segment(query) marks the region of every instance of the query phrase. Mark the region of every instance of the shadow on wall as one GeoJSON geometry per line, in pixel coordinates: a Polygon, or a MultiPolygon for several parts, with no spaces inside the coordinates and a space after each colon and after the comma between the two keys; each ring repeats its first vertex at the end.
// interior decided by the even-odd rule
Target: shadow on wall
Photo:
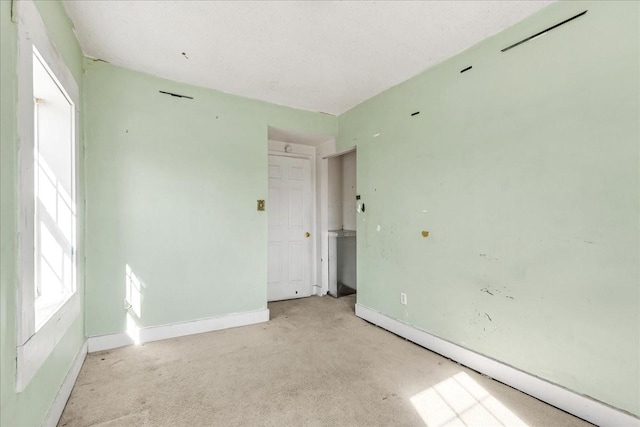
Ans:
{"type": "Polygon", "coordinates": [[[464,372],[461,372],[415,395],[410,399],[412,404],[427,426],[434,427],[475,425],[490,426],[509,426],[526,427],[526,424],[464,372]]]}
{"type": "Polygon", "coordinates": [[[125,306],[127,310],[126,329],[126,333],[132,340],[135,345],[140,344],[140,329],[139,324],[142,317],[141,309],[142,305],[142,291],[145,286],[143,282],[139,279],[128,264],[125,266],[125,306]]]}

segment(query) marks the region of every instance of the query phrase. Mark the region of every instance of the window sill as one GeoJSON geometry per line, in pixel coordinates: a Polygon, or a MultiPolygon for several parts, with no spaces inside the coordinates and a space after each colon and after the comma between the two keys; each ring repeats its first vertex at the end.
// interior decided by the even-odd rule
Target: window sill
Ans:
{"type": "Polygon", "coordinates": [[[34,308],[35,310],[35,327],[36,333],[50,320],[69,299],[73,297],[73,293],[67,292],[69,293],[61,294],[56,298],[46,298],[41,296],[35,300],[34,308]]]}
{"type": "Polygon", "coordinates": [[[78,292],[75,292],[44,324],[41,328],[22,345],[17,347],[17,372],[16,391],[22,393],[29,383],[64,336],[80,313],[80,298],[78,292]]]}

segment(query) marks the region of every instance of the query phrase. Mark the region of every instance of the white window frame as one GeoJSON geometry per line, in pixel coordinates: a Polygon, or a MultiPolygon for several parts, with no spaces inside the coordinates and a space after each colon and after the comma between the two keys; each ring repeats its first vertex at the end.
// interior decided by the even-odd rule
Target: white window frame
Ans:
{"type": "MultiPolygon", "coordinates": [[[[37,166],[37,179],[34,175],[35,199],[39,199],[35,203],[35,250],[36,254],[35,265],[34,291],[36,320],[35,329],[36,333],[74,293],[76,288],[76,259],[75,255],[76,239],[76,192],[75,177],[76,173],[75,160],[75,131],[71,132],[70,150],[71,160],[70,167],[71,187],[68,194],[61,195],[60,184],[55,176],[53,182],[50,175],[42,170],[40,162],[44,161],[46,166],[46,159],[41,156],[41,142],[39,138],[39,115],[40,103],[34,99],[34,144],[35,149],[34,156],[38,155],[37,166]],[[71,284],[71,293],[66,297],[55,302],[41,298],[38,294],[44,287],[40,274],[43,267],[42,258],[42,245],[41,234],[44,226],[50,234],[68,253],[71,263],[71,271],[67,271],[65,266],[62,272],[63,276],[61,286],[66,287],[71,284]],[[47,180],[55,187],[56,196],[54,201],[55,205],[48,208],[41,206],[40,197],[40,179],[47,180]],[[59,227],[60,206],[64,209],[65,205],[71,213],[70,236],[65,236],[59,227]]],[[[50,79],[56,86],[71,108],[69,127],[75,130],[75,106],[49,66],[34,46],[34,58],[32,62],[36,68],[36,62],[45,71],[50,79]]]]}
{"type": "MultiPolygon", "coordinates": [[[[19,147],[18,154],[19,192],[19,237],[18,241],[19,275],[17,306],[19,314],[17,336],[17,368],[16,389],[19,393],[24,390],[77,318],[81,311],[80,293],[77,286],[73,294],[44,324],[36,333],[35,325],[35,211],[34,168],[34,117],[33,72],[34,46],[51,71],[57,84],[63,88],[75,107],[74,118],[79,116],[79,89],[73,75],[48,37],[46,27],[33,1],[29,0],[15,1],[18,20],[18,125],[19,147]]],[[[77,154],[78,135],[80,135],[79,120],[74,119],[73,150],[77,154]]],[[[77,174],[74,172],[73,187],[78,189],[77,174]]],[[[75,156],[74,170],[78,171],[79,159],[75,156]]],[[[77,256],[74,250],[73,263],[77,271],[77,256]]],[[[72,194],[75,203],[77,201],[76,195],[72,194]]]]}

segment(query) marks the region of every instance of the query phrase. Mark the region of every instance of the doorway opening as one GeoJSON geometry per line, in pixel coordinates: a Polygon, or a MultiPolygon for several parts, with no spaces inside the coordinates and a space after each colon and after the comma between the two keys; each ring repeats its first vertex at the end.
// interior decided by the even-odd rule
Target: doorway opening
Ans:
{"type": "Polygon", "coordinates": [[[328,200],[327,207],[328,229],[328,294],[337,298],[357,293],[357,249],[356,212],[362,209],[358,199],[356,180],[357,156],[356,148],[334,154],[326,157],[328,172],[328,200]]]}
{"type": "Polygon", "coordinates": [[[322,213],[322,208],[326,203],[326,162],[322,156],[335,152],[335,137],[330,136],[268,126],[268,196],[266,206],[268,220],[267,301],[274,301],[326,294],[324,283],[328,280],[328,274],[323,273],[327,258],[324,254],[328,244],[326,237],[327,231],[326,222],[322,213]]]}

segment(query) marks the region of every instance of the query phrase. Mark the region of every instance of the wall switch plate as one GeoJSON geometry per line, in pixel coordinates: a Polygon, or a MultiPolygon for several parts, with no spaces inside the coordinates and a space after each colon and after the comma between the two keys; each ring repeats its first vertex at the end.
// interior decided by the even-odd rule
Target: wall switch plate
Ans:
{"type": "Polygon", "coordinates": [[[260,211],[264,211],[265,209],[265,200],[257,200],[257,210],[260,211]]]}
{"type": "Polygon", "coordinates": [[[407,305],[407,294],[405,293],[400,293],[400,303],[404,305],[407,305]]]}

